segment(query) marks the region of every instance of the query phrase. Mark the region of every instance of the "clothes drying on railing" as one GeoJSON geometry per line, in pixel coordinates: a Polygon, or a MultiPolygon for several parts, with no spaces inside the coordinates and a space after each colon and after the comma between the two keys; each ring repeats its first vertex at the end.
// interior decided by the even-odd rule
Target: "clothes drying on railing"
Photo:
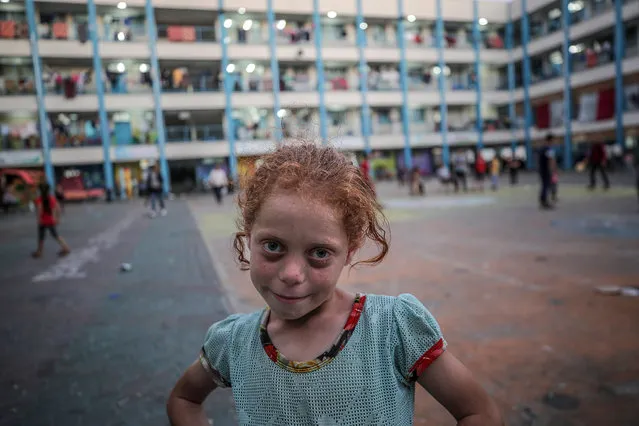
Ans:
{"type": "Polygon", "coordinates": [[[614,100],[615,96],[615,91],[613,87],[609,89],[605,89],[598,92],[582,94],[579,101],[579,111],[578,120],[582,122],[589,122],[609,119],[615,116],[615,104],[614,100]]]}
{"type": "Polygon", "coordinates": [[[3,38],[8,39],[12,39],[16,37],[16,22],[14,21],[0,21],[0,37],[3,38]]]}
{"type": "Polygon", "coordinates": [[[68,38],[68,26],[66,22],[55,22],[52,27],[53,38],[56,39],[61,39],[63,40],[68,38]]]}
{"type": "Polygon", "coordinates": [[[330,88],[333,90],[348,90],[348,84],[346,78],[342,77],[336,77],[330,80],[329,79],[330,88]]]}
{"type": "Polygon", "coordinates": [[[635,84],[626,86],[624,90],[627,110],[633,111],[635,110],[639,110],[639,84],[635,84]]]}
{"type": "Polygon", "coordinates": [[[167,36],[170,42],[193,42],[197,39],[196,35],[196,31],[194,26],[184,26],[172,25],[167,28],[167,36]]]}
{"type": "Polygon", "coordinates": [[[486,46],[487,48],[498,49],[503,49],[504,47],[504,43],[503,39],[497,33],[490,35],[486,38],[486,46]]]}

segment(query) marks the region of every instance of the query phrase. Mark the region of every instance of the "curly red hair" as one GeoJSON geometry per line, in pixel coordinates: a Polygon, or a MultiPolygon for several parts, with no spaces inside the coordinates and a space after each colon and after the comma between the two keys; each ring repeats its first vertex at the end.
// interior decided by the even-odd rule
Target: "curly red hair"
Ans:
{"type": "Polygon", "coordinates": [[[237,224],[238,228],[233,244],[241,270],[248,270],[250,263],[246,256],[247,241],[254,223],[265,200],[277,189],[292,191],[326,202],[342,215],[343,224],[349,243],[349,251],[354,252],[361,248],[368,238],[375,243],[379,250],[375,256],[358,262],[353,265],[362,264],[376,265],[382,261],[389,251],[388,223],[370,185],[358,169],[341,153],[332,147],[306,143],[288,143],[279,147],[273,152],[262,157],[261,162],[254,175],[247,178],[243,185],[244,189],[238,199],[240,214],[237,224]]]}

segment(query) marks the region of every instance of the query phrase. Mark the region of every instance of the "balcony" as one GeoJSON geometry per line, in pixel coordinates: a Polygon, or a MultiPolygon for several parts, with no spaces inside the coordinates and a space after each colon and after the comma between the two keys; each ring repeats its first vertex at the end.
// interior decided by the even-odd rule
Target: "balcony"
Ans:
{"type": "Polygon", "coordinates": [[[224,133],[222,125],[198,125],[190,126],[185,125],[181,126],[166,126],[166,142],[173,142],[186,143],[195,142],[211,142],[224,140],[224,133]]]}
{"type": "MultiPolygon", "coordinates": [[[[588,19],[575,19],[573,14],[573,22],[570,28],[570,41],[591,35],[597,34],[603,30],[614,27],[615,23],[615,12],[609,6],[609,2],[605,9],[601,10],[593,10],[588,19]]],[[[563,31],[561,31],[561,22],[555,24],[554,30],[547,33],[542,32],[538,38],[531,39],[528,48],[529,55],[532,56],[553,48],[560,48],[563,42],[563,31]]],[[[633,1],[628,1],[623,7],[622,15],[625,22],[639,17],[639,2],[633,1]]],[[[513,59],[516,61],[521,61],[523,57],[523,51],[521,47],[518,47],[513,50],[513,59]]]]}

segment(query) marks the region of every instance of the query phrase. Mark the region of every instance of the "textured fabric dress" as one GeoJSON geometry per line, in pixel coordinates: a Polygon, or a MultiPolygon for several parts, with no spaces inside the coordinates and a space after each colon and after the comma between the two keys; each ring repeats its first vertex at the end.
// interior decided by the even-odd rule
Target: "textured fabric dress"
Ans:
{"type": "Polygon", "coordinates": [[[372,295],[357,295],[347,322],[331,348],[314,360],[303,362],[288,361],[272,344],[266,329],[270,312],[268,308],[254,313],[233,315],[213,325],[207,333],[199,360],[219,387],[232,387],[240,425],[390,425],[397,426],[413,424],[415,380],[445,349],[446,345],[437,322],[427,309],[412,295],[404,294],[397,297],[372,295]]]}

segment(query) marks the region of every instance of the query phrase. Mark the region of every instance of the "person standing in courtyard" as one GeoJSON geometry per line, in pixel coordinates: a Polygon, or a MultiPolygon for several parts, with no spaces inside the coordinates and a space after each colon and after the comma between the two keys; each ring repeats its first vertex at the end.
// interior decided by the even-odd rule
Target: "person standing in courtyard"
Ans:
{"type": "Polygon", "coordinates": [[[264,309],[248,314],[235,314],[213,324],[207,332],[198,357],[177,382],[167,401],[168,416],[173,426],[207,426],[209,422],[202,404],[216,388],[231,387],[240,426],[257,425],[379,424],[401,426],[413,424],[416,383],[423,387],[450,412],[461,426],[501,426],[503,421],[497,405],[466,368],[449,350],[436,319],[414,295],[388,296],[352,293],[337,286],[344,268],[361,264],[376,265],[385,258],[389,250],[388,223],[371,187],[357,167],[335,148],[309,144],[281,145],[272,153],[265,156],[262,164],[248,180],[238,202],[240,213],[234,247],[241,269],[249,271],[252,283],[267,305],[264,309]],[[366,245],[370,258],[360,258],[358,252],[366,245]],[[369,252],[369,240],[378,250],[369,252]]]}
{"type": "Polygon", "coordinates": [[[496,154],[491,161],[490,165],[491,183],[491,187],[493,191],[497,191],[499,184],[499,178],[501,170],[501,160],[496,154]]]}
{"type": "Polygon", "coordinates": [[[365,152],[361,163],[359,167],[361,173],[365,180],[373,191],[375,194],[375,185],[371,176],[372,174],[371,170],[370,157],[370,153],[365,152]]]}
{"type": "Polygon", "coordinates": [[[477,190],[484,193],[484,182],[487,169],[487,165],[485,160],[480,150],[477,150],[476,156],[475,169],[477,190]]]}
{"type": "Polygon", "coordinates": [[[40,258],[43,252],[44,242],[47,230],[56,241],[57,241],[61,248],[58,254],[60,256],[67,256],[70,252],[70,248],[62,237],[58,235],[57,228],[61,212],[60,207],[56,199],[50,192],[50,185],[44,182],[39,185],[39,196],[35,201],[36,210],[38,225],[38,241],[37,250],[31,254],[33,258],[40,258]]]}
{"type": "Polygon", "coordinates": [[[508,167],[510,183],[511,186],[514,186],[518,184],[518,176],[519,170],[521,166],[521,162],[516,158],[514,154],[510,157],[510,158],[508,162],[508,167]]]}
{"type": "Polygon", "coordinates": [[[556,162],[553,149],[554,137],[552,134],[548,134],[545,138],[544,144],[539,151],[538,162],[538,170],[540,178],[540,194],[539,198],[540,208],[545,209],[552,209],[553,205],[549,203],[548,197],[553,185],[553,175],[557,173],[556,162]]]}
{"type": "Polygon", "coordinates": [[[208,182],[212,189],[214,195],[218,204],[221,205],[223,201],[223,193],[224,189],[228,187],[229,183],[227,175],[225,171],[219,164],[215,164],[208,177],[208,182]]]}
{"type": "Polygon", "coordinates": [[[588,159],[588,163],[590,175],[590,180],[588,189],[593,190],[596,186],[596,172],[600,171],[603,181],[605,190],[609,189],[610,185],[608,176],[606,171],[607,163],[607,156],[604,144],[599,141],[592,146],[588,159]]]}
{"type": "Polygon", "coordinates": [[[160,212],[161,216],[166,216],[167,212],[164,202],[163,179],[158,163],[155,163],[149,172],[147,179],[147,190],[149,195],[151,206],[151,211],[150,215],[152,218],[156,216],[156,203],[159,203],[160,212]]]}
{"type": "Polygon", "coordinates": [[[457,192],[459,188],[459,184],[460,182],[464,192],[468,191],[467,181],[468,167],[467,160],[465,152],[461,151],[457,151],[453,154],[452,161],[454,166],[455,176],[455,180],[459,183],[455,187],[455,192],[457,192]]]}

